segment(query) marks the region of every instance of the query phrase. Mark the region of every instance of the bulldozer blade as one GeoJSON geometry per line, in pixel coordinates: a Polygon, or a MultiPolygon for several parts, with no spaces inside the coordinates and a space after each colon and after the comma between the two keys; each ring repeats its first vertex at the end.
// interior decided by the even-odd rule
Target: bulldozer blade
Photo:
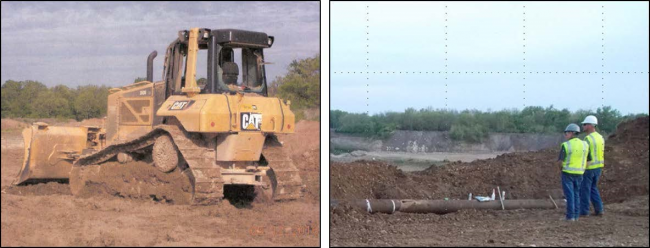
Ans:
{"type": "Polygon", "coordinates": [[[24,129],[22,133],[25,145],[25,152],[23,165],[14,184],[18,185],[31,182],[48,181],[58,180],[65,181],[69,179],[69,174],[73,163],[83,151],[86,147],[88,127],[61,127],[49,126],[45,123],[34,123],[31,127],[24,129]]]}

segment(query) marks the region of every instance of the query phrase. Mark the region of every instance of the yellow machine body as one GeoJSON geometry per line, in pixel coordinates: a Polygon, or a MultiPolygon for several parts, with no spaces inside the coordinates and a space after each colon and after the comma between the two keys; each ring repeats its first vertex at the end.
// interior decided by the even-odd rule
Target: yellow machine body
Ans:
{"type": "Polygon", "coordinates": [[[183,95],[173,96],[168,99],[157,112],[158,116],[175,117],[188,132],[209,133],[220,133],[217,137],[217,161],[255,161],[259,160],[265,138],[265,133],[293,133],[295,118],[288,105],[276,98],[239,94],[234,95],[216,94],[201,94],[190,98],[183,95]]]}
{"type": "Polygon", "coordinates": [[[68,127],[50,126],[45,123],[37,122],[30,127],[23,130],[22,134],[24,141],[25,149],[24,162],[15,184],[23,183],[32,180],[64,180],[68,179],[72,164],[77,158],[83,154],[86,149],[100,148],[102,145],[100,135],[101,129],[97,127],[68,127]]]}
{"type": "Polygon", "coordinates": [[[223,197],[223,184],[237,184],[263,187],[262,191],[276,199],[295,199],[301,191],[301,180],[291,160],[282,150],[282,145],[274,135],[294,133],[295,117],[291,110],[289,101],[267,96],[262,48],[270,48],[274,37],[258,32],[229,29],[214,30],[193,28],[189,31],[179,31],[179,37],[167,49],[163,81],[152,83],[152,62],[157,53],[153,51],[148,60],[147,80],[110,90],[107,103],[107,116],[102,127],[53,127],[43,123],[36,123],[22,132],[25,142],[25,160],[15,184],[44,179],[48,180],[69,179],[71,168],[102,163],[112,158],[127,159],[137,154],[151,154],[161,136],[170,136],[175,145],[170,150],[176,149],[182,159],[178,166],[187,169],[193,185],[195,202],[206,202],[223,197]],[[209,68],[216,68],[210,75],[207,86],[199,87],[196,78],[197,51],[201,49],[206,49],[216,57],[209,56],[209,68]],[[232,49],[242,49],[243,81],[237,83],[238,67],[233,61],[232,49]]]}
{"type": "MultiPolygon", "coordinates": [[[[192,133],[215,134],[216,138],[217,161],[259,161],[267,134],[288,134],[294,132],[296,118],[286,102],[274,97],[264,97],[253,94],[198,94],[191,97],[184,95],[175,95],[168,98],[155,114],[161,117],[175,117],[186,132],[192,133]]],[[[112,89],[108,99],[108,108],[105,128],[83,127],[69,127],[49,126],[45,123],[35,124],[22,132],[25,142],[25,161],[17,182],[21,183],[31,179],[67,179],[72,164],[76,158],[82,155],[84,149],[98,150],[107,145],[135,139],[148,133],[153,129],[154,87],[163,82],[153,83],[144,81],[120,88],[112,89]],[[98,138],[100,134],[106,139],[92,143],[88,141],[90,134],[98,138]]]]}

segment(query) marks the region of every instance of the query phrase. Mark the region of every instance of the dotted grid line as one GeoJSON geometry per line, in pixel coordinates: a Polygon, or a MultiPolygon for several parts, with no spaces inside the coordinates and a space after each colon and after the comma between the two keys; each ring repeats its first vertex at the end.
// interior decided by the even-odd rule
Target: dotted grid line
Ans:
{"type": "MultiPolygon", "coordinates": [[[[360,74],[367,73],[367,98],[366,104],[369,109],[369,73],[376,74],[397,74],[423,74],[421,73],[430,74],[428,73],[435,74],[435,71],[415,72],[403,71],[369,72],[369,5],[367,5],[366,20],[366,71],[364,72],[332,72],[335,74],[354,74],[358,73],[360,74]]],[[[605,98],[605,87],[604,74],[612,74],[612,71],[605,71],[605,13],[604,5],[601,6],[601,49],[601,72],[592,72],[596,74],[600,73],[602,82],[601,85],[601,95],[602,105],[604,108],[605,98]]],[[[448,6],[445,5],[445,84],[445,107],[448,107],[448,81],[447,83],[449,73],[448,68],[448,6]]],[[[521,73],[524,74],[523,79],[523,106],[526,106],[525,102],[526,98],[525,82],[526,78],[525,74],[553,74],[552,70],[548,72],[544,71],[517,71],[503,72],[497,71],[496,74],[517,74],[521,73]]],[[[526,17],[525,6],[523,6],[523,49],[523,59],[522,64],[524,69],[526,66],[526,24],[525,26],[526,17]]],[[[650,74],[650,72],[624,71],[615,71],[614,74],[650,74]]],[[[591,70],[588,72],[582,71],[583,72],[561,71],[563,72],[556,71],[555,74],[592,74],[591,70]]],[[[488,71],[465,71],[464,74],[488,74],[488,71]]],[[[453,72],[452,70],[451,74],[463,74],[463,72],[453,72]]],[[[494,74],[496,73],[490,70],[489,74],[494,74]]],[[[443,72],[438,71],[438,75],[443,72]]]]}
{"type": "MultiPolygon", "coordinates": [[[[605,43],[604,38],[605,18],[604,6],[605,5],[601,6],[602,11],[601,16],[601,29],[602,33],[601,40],[602,44],[601,45],[602,49],[601,54],[602,55],[601,62],[601,67],[603,72],[605,69],[605,43]]],[[[601,107],[604,107],[605,102],[604,93],[605,85],[604,76],[601,77],[601,83],[602,81],[601,88],[602,93],[601,97],[602,99],[601,107]]]]}
{"type": "Polygon", "coordinates": [[[369,5],[367,5],[366,8],[366,39],[367,37],[366,46],[366,70],[367,76],[366,74],[367,80],[367,86],[366,91],[367,89],[366,100],[367,109],[366,112],[368,115],[369,111],[369,72],[368,74],[369,66],[369,5]]]}
{"type": "MultiPolygon", "coordinates": [[[[523,68],[527,67],[526,66],[526,22],[525,24],[526,19],[525,4],[523,7],[523,49],[522,47],[523,53],[523,68]]],[[[526,78],[524,74],[523,79],[523,106],[525,109],[526,105],[526,78]]]]}
{"type": "Polygon", "coordinates": [[[444,41],[445,47],[445,108],[449,107],[448,106],[448,83],[447,79],[448,75],[448,9],[446,4],[445,7],[445,35],[445,43],[444,41]]]}
{"type": "Polygon", "coordinates": [[[599,72],[595,71],[594,72],[588,71],[574,71],[576,72],[570,71],[547,71],[511,71],[507,72],[495,71],[457,71],[459,72],[451,71],[453,72],[441,71],[436,72],[434,71],[373,71],[342,71],[336,72],[335,70],[334,74],[355,74],[357,73],[362,74],[366,73],[379,74],[429,74],[441,74],[445,73],[458,74],[516,74],[567,74],[604,74],[645,74],[650,72],[632,71],[617,71],[613,72],[609,71],[607,72],[603,71],[599,72]]]}

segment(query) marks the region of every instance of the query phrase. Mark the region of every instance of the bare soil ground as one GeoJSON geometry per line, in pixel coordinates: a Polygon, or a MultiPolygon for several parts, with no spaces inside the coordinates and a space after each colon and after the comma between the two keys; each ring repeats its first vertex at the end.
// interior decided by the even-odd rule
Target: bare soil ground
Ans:
{"type": "MultiPolygon", "coordinates": [[[[304,198],[295,201],[266,204],[254,202],[245,205],[225,200],[218,205],[208,206],[196,206],[176,204],[163,200],[163,196],[137,198],[131,195],[115,194],[111,190],[91,189],[80,197],[73,196],[68,185],[53,182],[28,186],[10,187],[20,168],[23,157],[22,145],[7,145],[23,142],[19,132],[10,131],[2,133],[1,180],[2,184],[1,205],[1,246],[318,246],[320,241],[320,171],[319,122],[297,122],[295,134],[281,137],[295,162],[307,187],[304,198]]],[[[133,163],[130,169],[143,175],[154,172],[144,169],[142,164],[133,163]]],[[[158,178],[162,181],[174,179],[175,175],[158,178]]],[[[10,122],[12,127],[21,125],[10,122]]],[[[121,173],[116,167],[114,173],[121,173]]]]}
{"type": "MultiPolygon", "coordinates": [[[[425,214],[369,214],[343,205],[330,208],[330,245],[335,246],[437,246],[648,246],[648,163],[648,117],[620,124],[617,132],[608,139],[606,149],[606,167],[599,186],[605,203],[606,216],[602,218],[593,217],[583,218],[575,223],[564,223],[564,209],[548,210],[487,211],[467,210],[445,215],[425,214]]],[[[372,161],[359,161],[352,163],[330,163],[330,198],[338,199],[467,199],[468,193],[487,196],[497,185],[507,192],[507,199],[547,199],[549,194],[557,199],[562,197],[556,149],[533,152],[504,154],[492,159],[480,160],[468,163],[457,162],[444,166],[434,166],[422,172],[405,172],[390,164],[372,161]]]]}

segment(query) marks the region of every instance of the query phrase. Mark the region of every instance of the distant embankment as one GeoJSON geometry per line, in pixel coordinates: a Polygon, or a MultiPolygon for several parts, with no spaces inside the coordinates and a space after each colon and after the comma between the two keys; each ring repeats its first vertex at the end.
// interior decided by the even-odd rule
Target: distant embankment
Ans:
{"type": "Polygon", "coordinates": [[[446,152],[461,153],[513,152],[518,151],[534,151],[557,146],[563,141],[562,135],[558,134],[533,134],[511,133],[493,133],[481,143],[474,144],[461,141],[456,141],[451,139],[448,132],[428,131],[395,131],[393,135],[384,140],[368,138],[354,135],[337,133],[330,129],[330,140],[332,149],[351,150],[376,151],[393,151],[415,153],[446,152]]]}

